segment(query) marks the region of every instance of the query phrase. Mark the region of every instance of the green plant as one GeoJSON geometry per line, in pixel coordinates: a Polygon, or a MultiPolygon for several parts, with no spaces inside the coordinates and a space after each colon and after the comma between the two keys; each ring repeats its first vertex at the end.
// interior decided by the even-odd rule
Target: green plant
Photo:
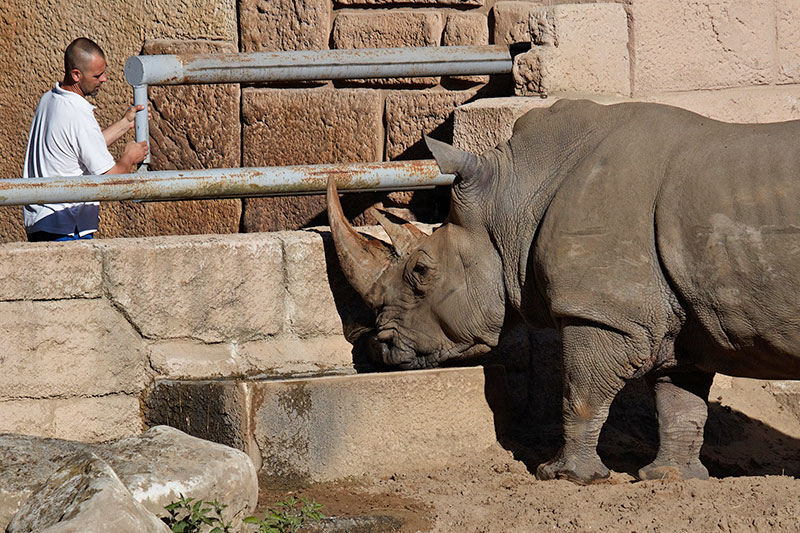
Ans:
{"type": "Polygon", "coordinates": [[[187,498],[181,493],[179,500],[164,506],[170,516],[161,518],[174,533],[198,533],[203,525],[212,526],[210,533],[230,533],[231,522],[225,523],[222,518],[222,511],[228,506],[215,500],[211,502],[205,502],[201,500],[196,501],[192,498],[187,498]]]}
{"type": "Polygon", "coordinates": [[[296,533],[308,521],[318,521],[325,517],[321,511],[322,505],[304,498],[291,497],[286,501],[277,503],[274,508],[269,508],[265,513],[264,518],[251,516],[244,519],[245,523],[258,525],[261,533],[296,533]]]}

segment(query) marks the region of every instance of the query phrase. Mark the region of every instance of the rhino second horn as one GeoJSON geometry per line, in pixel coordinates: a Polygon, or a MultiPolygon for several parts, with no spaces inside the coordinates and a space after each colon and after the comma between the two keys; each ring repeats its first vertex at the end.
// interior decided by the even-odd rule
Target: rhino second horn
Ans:
{"type": "Polygon", "coordinates": [[[369,240],[354,230],[344,215],[339,199],[334,176],[329,176],[327,187],[327,203],[329,224],[340,266],[348,281],[370,307],[375,308],[378,303],[373,301],[374,295],[372,290],[377,280],[383,272],[390,264],[392,256],[392,252],[388,245],[378,240],[369,240]]]}
{"type": "Polygon", "coordinates": [[[476,173],[479,168],[480,164],[479,158],[473,154],[454,147],[448,144],[431,138],[426,135],[424,137],[426,144],[431,152],[439,167],[441,172],[445,174],[454,174],[462,178],[467,178],[476,173]]]}
{"type": "Polygon", "coordinates": [[[374,217],[384,229],[391,240],[396,252],[398,256],[402,257],[417,247],[420,239],[426,236],[426,234],[409,222],[402,219],[385,211],[372,207],[367,212],[374,217]],[[397,223],[393,222],[390,217],[396,218],[403,223],[397,223]]]}

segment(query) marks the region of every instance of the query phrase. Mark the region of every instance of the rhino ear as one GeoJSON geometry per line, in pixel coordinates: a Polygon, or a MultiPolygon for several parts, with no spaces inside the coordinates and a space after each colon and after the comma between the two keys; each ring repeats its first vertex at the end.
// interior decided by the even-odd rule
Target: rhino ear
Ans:
{"type": "Polygon", "coordinates": [[[391,240],[395,250],[398,256],[402,257],[417,247],[419,240],[426,236],[424,232],[409,222],[389,212],[372,207],[367,212],[375,218],[376,218],[391,240]]]}
{"type": "Polygon", "coordinates": [[[483,160],[474,154],[464,151],[446,143],[431,138],[425,135],[424,138],[427,145],[443,174],[455,174],[457,178],[456,183],[460,181],[468,183],[481,180],[485,176],[483,160]]]}

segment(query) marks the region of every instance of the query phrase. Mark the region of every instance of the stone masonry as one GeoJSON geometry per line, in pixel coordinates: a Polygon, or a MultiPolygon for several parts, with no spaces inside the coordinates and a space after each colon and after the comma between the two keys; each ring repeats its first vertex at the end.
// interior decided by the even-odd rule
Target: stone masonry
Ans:
{"type": "MultiPolygon", "coordinates": [[[[532,102],[512,105],[513,110],[537,105],[538,97],[589,94],[663,101],[736,122],[794,119],[800,72],[800,20],[794,0],[702,0],[690,3],[674,0],[565,1],[495,0],[227,0],[208,5],[191,2],[90,2],[84,5],[23,4],[22,0],[10,0],[0,17],[0,35],[8,51],[0,65],[24,84],[10,84],[2,90],[0,113],[6,128],[0,159],[1,176],[19,177],[29,124],[38,99],[61,75],[61,54],[77,26],[107,49],[109,81],[95,100],[99,122],[104,125],[116,119],[131,99],[131,91],[121,76],[124,59],[134,54],[280,51],[346,48],[515,44],[514,75],[325,81],[257,86],[151,87],[153,169],[195,169],[249,165],[278,165],[370,161],[430,157],[421,142],[423,134],[467,145],[462,135],[484,138],[483,149],[500,134],[489,131],[453,131],[453,113],[460,105],[478,105],[476,100],[528,95],[532,102]]],[[[247,232],[306,227],[325,223],[322,196],[257,199],[150,203],[110,202],[103,204],[100,237],[247,232]]],[[[372,222],[363,213],[374,204],[405,209],[409,217],[434,222],[447,210],[437,195],[418,193],[399,195],[346,195],[346,213],[361,223],[372,222]]],[[[0,208],[0,242],[24,240],[19,207],[0,208]]],[[[112,150],[119,155],[123,143],[112,150]]]]}

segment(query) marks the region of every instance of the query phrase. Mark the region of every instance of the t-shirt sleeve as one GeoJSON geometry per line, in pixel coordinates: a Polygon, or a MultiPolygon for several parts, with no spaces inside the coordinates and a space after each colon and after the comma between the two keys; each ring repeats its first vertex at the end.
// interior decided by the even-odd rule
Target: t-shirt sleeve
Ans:
{"type": "Polygon", "coordinates": [[[96,121],[92,121],[93,123],[78,129],[76,133],[80,161],[83,167],[92,175],[101,175],[111,169],[115,164],[115,160],[108,150],[105,139],[99,126],[96,121]]]}

